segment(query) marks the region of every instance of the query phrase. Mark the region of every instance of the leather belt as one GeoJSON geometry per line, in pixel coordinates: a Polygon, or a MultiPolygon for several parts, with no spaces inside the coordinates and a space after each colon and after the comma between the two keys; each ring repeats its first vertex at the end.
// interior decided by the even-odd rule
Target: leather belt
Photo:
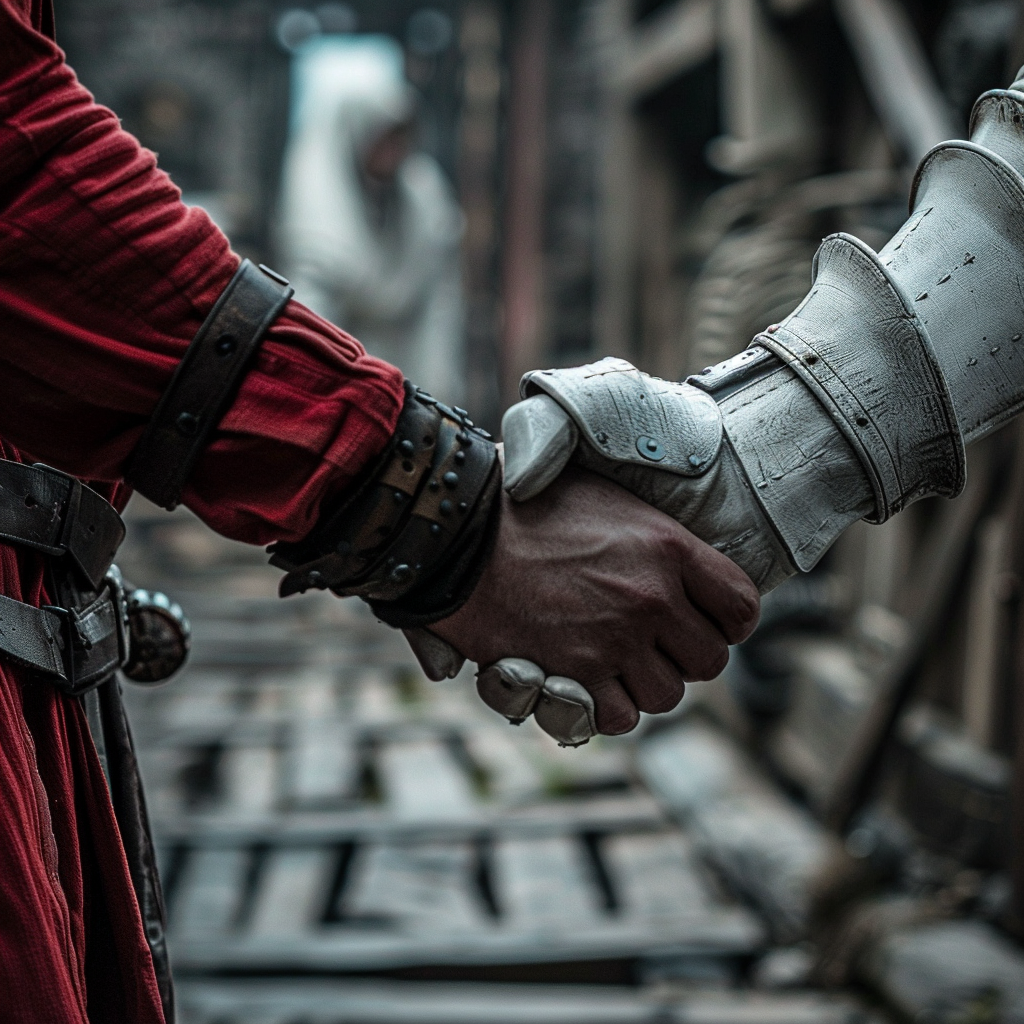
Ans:
{"type": "Polygon", "coordinates": [[[123,588],[116,570],[111,571],[104,590],[82,608],[36,607],[0,595],[0,653],[16,663],[33,670],[52,680],[62,691],[74,695],[84,693],[108,677],[126,660],[128,651],[127,614],[123,588]]]}
{"type": "Polygon", "coordinates": [[[98,494],[73,477],[43,465],[29,465],[0,460],[0,540],[22,545],[51,556],[69,555],[94,588],[99,588],[125,535],[125,526],[115,509],[98,494]]]}
{"type": "Polygon", "coordinates": [[[105,499],[75,478],[50,467],[0,460],[0,541],[20,545],[51,557],[48,587],[60,604],[40,608],[0,595],[0,655],[53,681],[64,693],[82,694],[104,680],[126,660],[128,652],[127,605],[121,575],[111,563],[126,531],[119,514],[105,499]]]}

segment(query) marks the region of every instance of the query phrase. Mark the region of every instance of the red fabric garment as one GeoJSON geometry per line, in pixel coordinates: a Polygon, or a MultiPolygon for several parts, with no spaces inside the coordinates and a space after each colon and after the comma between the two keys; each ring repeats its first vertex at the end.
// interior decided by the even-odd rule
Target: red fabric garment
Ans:
{"type": "MultiPolygon", "coordinates": [[[[239,262],[204,212],[181,205],[180,194],[146,151],[78,83],[53,42],[50,0],[0,0],[0,437],[0,457],[40,460],[90,480],[108,482],[103,493],[122,504],[128,495],[116,486],[124,465],[180,357],[239,262]]],[[[152,967],[105,784],[80,705],[0,662],[0,1021],[24,1024],[84,1024],[85,1020],[158,1024],[162,1019],[152,967]]],[[[221,534],[255,543],[299,539],[310,530],[320,510],[385,443],[394,428],[402,401],[401,372],[368,356],[352,338],[293,302],[272,327],[253,369],[186,489],[184,502],[221,534]]],[[[37,604],[44,601],[41,558],[0,544],[0,593],[37,604]]]]}

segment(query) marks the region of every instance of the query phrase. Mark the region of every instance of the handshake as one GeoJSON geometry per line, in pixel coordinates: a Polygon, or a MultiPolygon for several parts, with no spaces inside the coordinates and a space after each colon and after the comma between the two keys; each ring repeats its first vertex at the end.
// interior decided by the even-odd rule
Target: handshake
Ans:
{"type": "Polygon", "coordinates": [[[777,545],[763,544],[771,532],[729,458],[719,405],[705,389],[653,379],[616,358],[587,366],[528,374],[522,382],[523,399],[504,418],[504,471],[501,519],[493,553],[469,602],[449,619],[407,634],[427,673],[437,678],[456,674],[466,655],[482,666],[476,686],[484,702],[516,724],[531,716],[562,745],[579,745],[595,734],[626,732],[636,724],[639,712],[666,712],[682,699],[685,682],[715,677],[728,660],[728,645],[744,639],[758,622],[758,586],[769,586],[793,572],[777,545]]]}
{"type": "Polygon", "coordinates": [[[980,97],[971,118],[971,141],[946,141],[925,156],[912,185],[910,218],[878,253],[847,233],[826,237],[815,257],[811,291],[784,322],[767,327],[744,352],[681,383],[657,380],[614,357],[578,368],[529,372],[521,383],[522,401],[506,414],[501,520],[492,554],[469,600],[451,616],[406,634],[428,672],[438,678],[457,672],[465,656],[483,666],[477,684],[484,701],[514,722],[531,715],[563,744],[579,744],[595,733],[628,732],[642,712],[667,712],[682,698],[685,681],[712,678],[727,664],[728,646],[749,636],[758,618],[758,598],[797,571],[810,569],[854,520],[882,523],[921,497],[958,495],[966,480],[966,447],[1024,409],[1024,305],[1017,270],[1024,261],[1024,78],[980,97]]]}
{"type": "Polygon", "coordinates": [[[596,733],[623,733],[636,726],[640,712],[663,713],[679,704],[686,681],[713,678],[727,664],[728,648],[754,630],[762,595],[794,573],[811,569],[845,529],[860,518],[879,524],[925,496],[956,497],[966,481],[966,447],[1024,409],[1024,299],[1018,275],[1024,260],[1024,79],[981,96],[973,112],[971,141],[944,142],[925,156],[913,182],[910,218],[878,253],[847,233],[826,237],[815,257],[811,290],[792,314],[755,337],[746,351],[683,382],[659,381],[615,357],[577,368],[533,371],[521,380],[521,401],[504,416],[504,466],[487,436],[467,416],[409,385],[393,444],[356,493],[300,543],[274,545],[271,562],[287,570],[281,596],[313,587],[363,597],[383,621],[403,629],[427,674],[437,679],[455,675],[467,658],[482,666],[477,685],[484,701],[516,723],[531,715],[563,744],[578,745],[596,733]]]}

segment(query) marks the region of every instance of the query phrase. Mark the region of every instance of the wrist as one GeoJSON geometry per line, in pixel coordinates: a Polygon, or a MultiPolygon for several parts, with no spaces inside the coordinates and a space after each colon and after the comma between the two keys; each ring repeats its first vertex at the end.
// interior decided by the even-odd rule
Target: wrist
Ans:
{"type": "Polygon", "coordinates": [[[464,412],[447,407],[407,382],[405,401],[395,434],[386,448],[338,506],[328,511],[308,537],[297,543],[272,546],[271,563],[287,571],[279,589],[282,597],[310,589],[329,589],[340,596],[360,596],[389,624],[402,627],[424,625],[450,614],[468,598],[493,539],[500,477],[496,449],[487,433],[475,427],[464,412]]]}

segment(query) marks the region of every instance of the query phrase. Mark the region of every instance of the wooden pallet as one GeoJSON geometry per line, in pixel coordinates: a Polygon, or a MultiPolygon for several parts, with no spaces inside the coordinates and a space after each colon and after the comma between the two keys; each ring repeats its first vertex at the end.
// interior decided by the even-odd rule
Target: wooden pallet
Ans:
{"type": "Polygon", "coordinates": [[[150,540],[164,530],[164,554],[145,549],[151,573],[186,599],[196,621],[194,655],[184,676],[163,689],[131,692],[130,699],[165,877],[173,961],[179,977],[222,972],[382,972],[427,967],[451,975],[518,965],[712,957],[735,962],[762,949],[766,933],[756,915],[723,894],[683,831],[633,778],[631,741],[601,740],[575,751],[561,750],[531,722],[515,730],[478,701],[471,675],[436,685],[424,679],[399,635],[378,625],[362,606],[320,595],[281,603],[246,553],[229,547],[221,560],[193,521],[178,515],[164,524],[147,519],[150,540]]]}

